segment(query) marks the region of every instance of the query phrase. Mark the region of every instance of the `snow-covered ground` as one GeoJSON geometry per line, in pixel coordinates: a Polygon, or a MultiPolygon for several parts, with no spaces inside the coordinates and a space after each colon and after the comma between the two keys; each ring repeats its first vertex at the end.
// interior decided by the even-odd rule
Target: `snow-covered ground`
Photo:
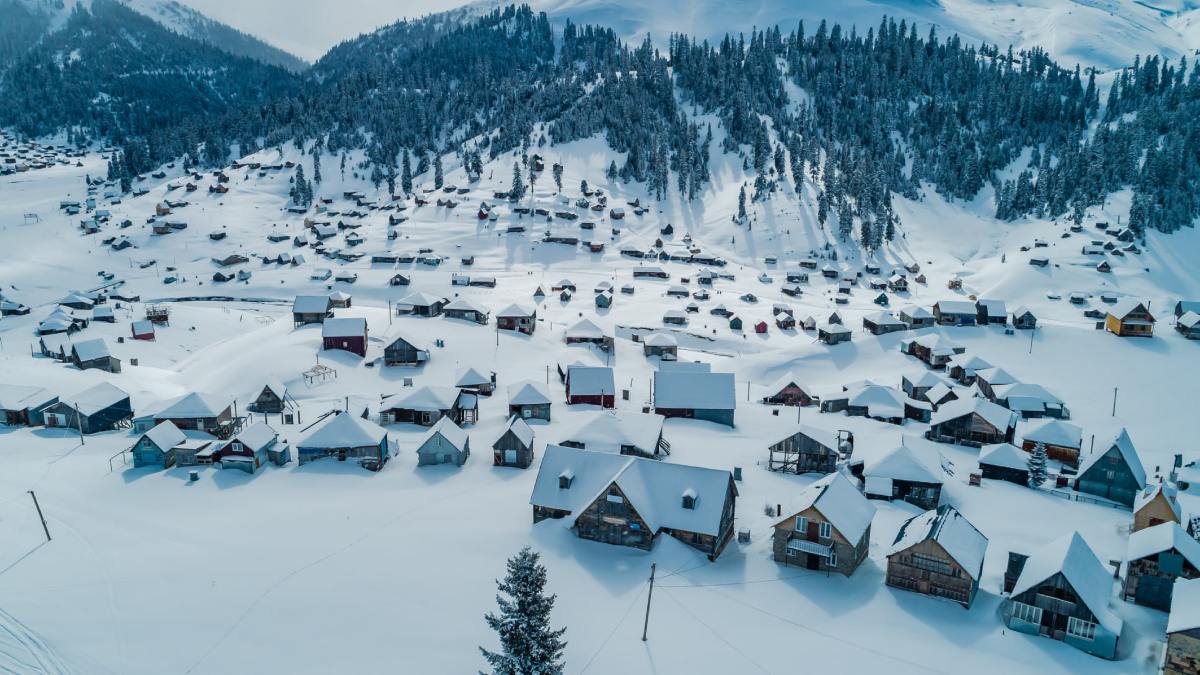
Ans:
{"type": "MultiPolygon", "coordinates": [[[[414,385],[446,385],[462,366],[497,371],[500,392],[481,403],[479,423],[469,428],[474,454],[463,468],[416,466],[417,426],[389,426],[400,452],[379,474],[334,461],[266,468],[254,475],[205,467],[191,484],[186,469],[130,469],[113,457],[137,440],[130,431],[79,437],[59,430],[0,429],[0,664],[20,673],[472,672],[483,665],[475,647],[495,641],[483,620],[507,556],[529,543],[542,553],[558,601],[553,620],[568,627],[567,673],[794,672],[798,666],[835,672],[956,673],[1150,673],[1156,671],[1167,615],[1114,601],[1125,622],[1118,662],[1102,661],[1059,643],[1005,631],[997,613],[1008,550],[1027,551],[1077,528],[1105,561],[1122,558],[1131,515],[1109,507],[1074,502],[995,481],[968,487],[977,451],[924,441],[922,423],[898,427],[870,420],[757,404],[772,381],[792,369],[819,393],[865,378],[892,385],[924,366],[897,351],[905,332],[876,338],[860,330],[876,293],[857,285],[847,306],[834,306],[835,287],[815,273],[799,299],[782,295],[783,271],[829,242],[849,270],[863,265],[816,223],[811,202],[786,192],[752,210],[752,229],[730,222],[744,175],[738,163],[717,158],[705,200],[688,206],[671,199],[618,225],[589,213],[573,223],[503,214],[495,224],[476,219],[476,206],[510,183],[512,157],[491,162],[456,209],[409,206],[397,240],[387,241],[387,211],[363,218],[364,259],[342,265],[266,235],[302,233],[301,217],[283,212],[291,172],[232,171],[229,194],[171,192],[193,203],[168,217],[188,222],[187,230],[156,237],[144,223],[180,172],[143,183],[151,193],[110,207],[115,221],[89,237],[56,208],[59,200],[84,198],[84,174],[101,175],[104,161],[93,155],[83,164],[0,178],[0,291],[34,308],[30,316],[0,319],[0,383],[34,383],[66,396],[105,379],[131,392],[136,410],[190,391],[231,394],[244,406],[270,377],[282,380],[299,403],[304,424],[275,426],[287,440],[331,408],[376,409],[380,397],[414,385]],[[595,410],[564,405],[556,363],[591,358],[613,364],[626,411],[646,405],[654,365],[627,336],[635,328],[661,328],[662,312],[686,304],[663,293],[698,266],[666,262],[670,282],[637,280],[634,295],[617,294],[612,309],[596,311],[590,291],[600,281],[629,284],[638,261],[617,255],[623,245],[651,246],[667,222],[675,226],[668,249],[690,232],[694,245],[728,259],[727,274],[680,335],[681,357],[737,374],[737,428],[679,419],[666,422],[672,462],[742,470],[736,528],[751,530],[750,544],[732,543],[715,563],[666,536],[649,553],[579,540],[553,519],[533,526],[528,501],[542,447],[563,438],[595,410]],[[768,505],[781,503],[814,479],[766,472],[767,445],[793,432],[798,417],[804,424],[855,433],[855,456],[871,459],[905,442],[930,463],[950,468],[943,500],[958,507],[990,540],[980,595],[971,609],[884,586],[885,552],[912,505],[877,503],[869,560],[848,580],[779,566],[771,560],[768,505]],[[106,337],[125,367],[115,376],[30,357],[36,324],[68,290],[98,287],[104,269],[144,300],[220,295],[235,301],[173,302],[171,324],[152,342],[120,342],[143,304],[79,334],[106,337]],[[546,289],[536,334],[526,338],[455,320],[389,317],[389,305],[414,290],[468,298],[494,311],[518,301],[532,304],[537,287],[546,289]],[[491,467],[490,446],[505,424],[506,385],[524,379],[547,381],[556,400],[553,424],[536,426],[536,464],[526,471],[491,467]],[[368,359],[320,351],[320,328],[292,328],[289,305],[294,295],[332,289],[353,293],[353,306],[338,315],[367,317],[372,335],[368,359]],[[822,319],[836,308],[854,332],[854,342],[828,348],[803,331],[778,331],[770,319],[775,301],[822,319]],[[370,367],[392,333],[442,345],[421,369],[370,367]],[[611,356],[563,344],[563,330],[584,316],[619,334],[611,356]],[[450,257],[439,267],[370,265],[370,253],[423,249],[450,257]],[[212,257],[248,255],[249,282],[214,283],[212,257]],[[545,231],[606,241],[604,254],[539,240],[545,231]],[[640,640],[650,563],[659,566],[647,643],[640,640]],[[450,286],[454,272],[496,276],[495,290],[450,286]],[[359,273],[354,285],[312,281],[316,266],[359,273]],[[300,375],[319,357],[338,377],[309,387],[300,375]],[[746,320],[743,334],[707,311],[720,302],[746,320]],[[305,254],[304,266],[262,265],[254,255],[305,254]],[[36,490],[54,540],[43,539],[27,490],[36,490]],[[565,305],[549,287],[565,276],[580,288],[565,305]],[[128,235],[136,247],[113,253],[100,239],[128,235]],[[406,289],[386,285],[398,270],[414,278],[406,289]],[[749,330],[760,319],[772,324],[766,336],[749,330]],[[528,226],[524,234],[504,234],[511,221],[528,226]],[[584,219],[597,222],[593,235],[579,229],[584,219]]],[[[885,268],[917,262],[928,279],[891,307],[976,295],[1030,306],[1041,328],[1008,336],[998,327],[936,329],[989,361],[1057,393],[1097,447],[1127,426],[1149,472],[1195,447],[1190,422],[1200,367],[1196,348],[1168,326],[1169,303],[1200,296],[1200,237],[1193,229],[1149,240],[1145,254],[1111,259],[1115,272],[1101,275],[1079,250],[1098,232],[1089,223],[1116,218],[1127,206],[1118,194],[1109,213],[1089,214],[1086,232],[1062,238],[1064,223],[996,223],[986,193],[972,204],[898,201],[906,236],[876,259],[885,268]],[[1080,310],[1100,306],[1100,291],[1148,300],[1161,319],[1154,340],[1123,340],[1096,329],[1080,310]],[[1047,297],[1074,291],[1091,295],[1083,307],[1047,297]],[[1031,254],[1051,257],[1047,269],[1026,264],[1031,254]],[[946,289],[952,274],[965,280],[962,292],[946,289]],[[1037,237],[1050,246],[1022,252],[1037,237]]],[[[548,164],[565,163],[564,193],[577,198],[581,177],[610,193],[613,207],[645,194],[603,178],[611,154],[593,140],[543,149],[548,164]]],[[[319,195],[339,196],[350,188],[379,193],[326,156],[319,195]]],[[[548,167],[532,202],[559,209],[548,167]]],[[[311,159],[291,150],[259,153],[265,162],[311,159]]],[[[448,156],[446,184],[469,185],[448,156]]]]}

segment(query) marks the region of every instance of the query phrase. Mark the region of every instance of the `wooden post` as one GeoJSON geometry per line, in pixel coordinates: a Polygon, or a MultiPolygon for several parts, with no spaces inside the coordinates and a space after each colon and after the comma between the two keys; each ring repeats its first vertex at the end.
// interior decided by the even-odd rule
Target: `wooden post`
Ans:
{"type": "Polygon", "coordinates": [[[51,538],[46,521],[42,512],[34,491],[28,491],[31,496],[40,519],[48,542],[51,541],[51,538]]]}
{"type": "Polygon", "coordinates": [[[647,598],[647,604],[643,630],[642,641],[647,641],[648,624],[650,612],[651,602],[655,578],[656,564],[652,562],[651,569],[651,574],[649,580],[649,590],[647,598]]]}
{"type": "Polygon", "coordinates": [[[1115,417],[1116,408],[1117,406],[1117,402],[1118,388],[1114,387],[1113,397],[1112,412],[1112,416],[1115,417]]]}

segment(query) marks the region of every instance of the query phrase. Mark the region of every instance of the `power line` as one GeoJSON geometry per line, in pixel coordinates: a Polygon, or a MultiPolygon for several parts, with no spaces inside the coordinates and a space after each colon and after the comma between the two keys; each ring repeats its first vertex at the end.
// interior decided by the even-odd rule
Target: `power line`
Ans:
{"type": "Polygon", "coordinates": [[[718,631],[714,629],[696,614],[675,598],[672,593],[664,593],[667,597],[685,612],[719,639],[723,643],[745,660],[752,664],[761,671],[770,675],[770,671],[743,652],[730,642],[718,631]]]}
{"type": "Polygon", "coordinates": [[[625,620],[630,612],[637,603],[641,596],[643,590],[639,590],[632,600],[629,605],[601,644],[589,659],[579,674],[582,675],[587,672],[595,660],[604,649],[608,643],[625,620]]]}

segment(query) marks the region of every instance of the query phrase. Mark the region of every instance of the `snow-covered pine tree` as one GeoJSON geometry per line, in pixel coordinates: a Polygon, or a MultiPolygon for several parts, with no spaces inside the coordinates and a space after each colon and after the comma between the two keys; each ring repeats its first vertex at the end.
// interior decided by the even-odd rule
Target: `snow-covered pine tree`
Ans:
{"type": "Polygon", "coordinates": [[[615,160],[612,160],[606,172],[606,176],[608,180],[613,181],[617,179],[618,175],[618,170],[616,165],[615,160]]]}
{"type": "Polygon", "coordinates": [[[526,546],[507,561],[507,574],[503,580],[496,583],[499,593],[496,598],[500,613],[489,613],[484,617],[487,623],[499,636],[501,650],[497,652],[480,647],[480,651],[492,670],[492,675],[561,675],[563,668],[561,656],[567,644],[562,638],[567,628],[552,629],[550,623],[550,616],[557,596],[544,594],[547,576],[539,554],[526,546]]]}
{"type": "Polygon", "coordinates": [[[413,177],[410,156],[406,148],[401,151],[402,156],[401,177],[401,189],[407,194],[411,194],[412,190],[412,183],[413,177]]]}
{"type": "Polygon", "coordinates": [[[743,184],[740,189],[738,200],[738,210],[737,217],[739,222],[743,223],[747,220],[745,184],[743,184]]]}
{"type": "Polygon", "coordinates": [[[558,192],[562,192],[562,187],[563,167],[561,163],[555,163],[552,168],[553,178],[558,192]]]}
{"type": "Polygon", "coordinates": [[[1027,465],[1029,472],[1029,487],[1036,488],[1042,485],[1047,478],[1047,451],[1044,443],[1038,442],[1035,445],[1028,459],[1027,465]]]}
{"type": "Polygon", "coordinates": [[[313,183],[319,188],[322,182],[321,166],[321,152],[319,144],[314,147],[312,153],[314,170],[313,168],[313,183]]]}
{"type": "Polygon", "coordinates": [[[589,190],[589,186],[587,180],[583,179],[580,184],[580,188],[581,194],[586,194],[589,190]]]}
{"type": "Polygon", "coordinates": [[[512,182],[510,189],[510,196],[514,201],[518,201],[524,198],[526,191],[526,187],[522,178],[520,167],[520,163],[514,162],[512,182]]]}
{"type": "Polygon", "coordinates": [[[442,164],[440,154],[435,153],[433,158],[434,176],[434,185],[435,189],[440,189],[443,187],[444,181],[442,164]]]}

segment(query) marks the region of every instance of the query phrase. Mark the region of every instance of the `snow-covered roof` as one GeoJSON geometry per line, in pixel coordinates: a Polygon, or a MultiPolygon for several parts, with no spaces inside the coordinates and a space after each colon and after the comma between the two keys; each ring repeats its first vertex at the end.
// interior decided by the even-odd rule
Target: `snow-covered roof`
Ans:
{"type": "Polygon", "coordinates": [[[817,329],[819,332],[831,334],[844,334],[851,333],[851,330],[847,327],[841,324],[833,323],[821,323],[817,325],[817,329]]]}
{"type": "Polygon", "coordinates": [[[1028,470],[1029,454],[1009,443],[1000,443],[998,444],[986,445],[981,448],[978,458],[978,465],[987,465],[1020,470],[1028,470]]]}
{"type": "Polygon", "coordinates": [[[993,317],[1007,317],[1006,305],[1004,300],[990,299],[981,299],[977,301],[977,305],[983,309],[986,316],[993,317]]]}
{"type": "Polygon", "coordinates": [[[169,450],[186,440],[186,435],[173,423],[169,421],[164,421],[143,434],[143,438],[149,440],[155,447],[164,452],[169,450]]]}
{"type": "Polygon", "coordinates": [[[367,322],[365,318],[359,317],[328,318],[323,324],[322,331],[322,336],[327,338],[360,337],[366,334],[367,330],[367,322]]]}
{"type": "Polygon", "coordinates": [[[902,348],[910,344],[916,344],[926,348],[934,355],[945,356],[952,356],[962,352],[965,348],[958,343],[938,333],[926,333],[919,336],[901,341],[902,348]]]}
{"type": "Polygon", "coordinates": [[[535,316],[536,310],[531,310],[519,304],[514,303],[497,313],[497,318],[529,318],[535,316]]]}
{"type": "Polygon", "coordinates": [[[268,378],[264,384],[264,389],[268,390],[282,400],[286,395],[287,390],[285,385],[281,381],[276,378],[268,378]]]}
{"type": "Polygon", "coordinates": [[[459,370],[455,382],[455,387],[472,387],[491,383],[491,376],[480,371],[473,367],[466,367],[459,370]]]}
{"type": "Polygon", "coordinates": [[[567,370],[567,382],[572,395],[597,395],[602,394],[615,395],[615,388],[613,372],[612,368],[600,366],[570,366],[567,370]]]}
{"type": "Polygon", "coordinates": [[[879,326],[888,326],[903,325],[905,324],[889,312],[881,310],[865,315],[863,320],[869,321],[879,326]]]}
{"type": "Polygon", "coordinates": [[[919,543],[929,539],[936,541],[975,581],[979,582],[988,543],[987,538],[981,533],[960,513],[951,505],[941,505],[935,510],[927,511],[908,520],[901,527],[887,555],[891,555],[906,550],[919,543]]]}
{"type": "Polygon", "coordinates": [[[864,463],[864,477],[876,477],[913,482],[939,484],[943,482],[941,478],[928,468],[924,462],[918,458],[912,449],[902,445],[875,459],[864,463]]]}
{"type": "Polygon", "coordinates": [[[914,319],[930,319],[934,318],[931,312],[923,307],[915,305],[908,305],[901,309],[901,313],[914,319]]]}
{"type": "Polygon", "coordinates": [[[382,410],[400,409],[433,412],[450,410],[458,399],[460,392],[456,387],[422,386],[411,391],[398,393],[384,398],[381,405],[382,410]]]}
{"type": "Polygon", "coordinates": [[[1134,505],[1134,512],[1137,512],[1161,494],[1178,519],[1182,520],[1182,513],[1178,498],[1178,488],[1173,484],[1160,479],[1141,490],[1135,498],[1134,505]]]}
{"type": "Polygon", "coordinates": [[[418,445],[417,452],[421,452],[432,438],[439,435],[454,448],[460,451],[465,449],[468,439],[468,433],[460,427],[447,415],[439,419],[424,435],[418,445]]]}
{"type": "Polygon", "coordinates": [[[265,422],[259,422],[245,428],[236,434],[233,440],[240,443],[252,452],[256,452],[265,447],[278,437],[277,432],[265,422]]]}
{"type": "Polygon", "coordinates": [[[622,446],[632,446],[646,453],[654,453],[662,433],[665,417],[656,414],[611,410],[605,410],[594,414],[574,431],[564,437],[563,441],[582,444],[589,450],[615,453],[619,454],[622,446]]]}
{"type": "Polygon", "coordinates": [[[153,417],[164,419],[182,419],[215,417],[219,415],[232,405],[232,401],[229,397],[212,394],[193,392],[182,397],[167,405],[156,413],[153,417]]]}
{"type": "Polygon", "coordinates": [[[993,386],[993,393],[997,399],[1007,399],[1009,409],[1017,410],[1035,410],[1040,411],[1049,406],[1060,406],[1064,404],[1062,400],[1041,385],[1019,382],[1010,384],[993,386]]]}
{"type": "Polygon", "coordinates": [[[1172,522],[1165,522],[1133,532],[1130,536],[1127,545],[1126,561],[1133,561],[1174,549],[1193,567],[1200,568],[1200,542],[1190,536],[1179,524],[1172,522]]]}
{"type": "Polygon", "coordinates": [[[944,376],[935,371],[924,369],[923,370],[907,373],[901,377],[906,380],[914,387],[932,387],[938,384],[944,384],[946,380],[944,376]]]}
{"type": "Polygon", "coordinates": [[[76,394],[72,397],[63,399],[67,404],[76,409],[83,415],[91,415],[101,411],[121,401],[129,396],[126,392],[107,382],[102,382],[96,385],[76,394]]]}
{"type": "Polygon", "coordinates": [[[0,384],[0,410],[21,410],[38,407],[54,399],[54,395],[41,387],[11,384],[0,384]]]}
{"type": "Polygon", "coordinates": [[[1200,628],[1200,578],[1194,579],[1177,578],[1174,584],[1171,609],[1166,630],[1168,634],[1200,628]]]}
{"type": "Polygon", "coordinates": [[[1082,429],[1075,425],[1062,420],[1051,418],[1044,418],[1030,423],[1023,435],[1023,440],[1042,443],[1048,445],[1077,449],[1081,447],[1082,429]]]}
{"type": "Polygon", "coordinates": [[[330,297],[325,295],[297,295],[294,300],[292,309],[293,313],[310,314],[322,314],[328,311],[330,303],[330,297]]]}
{"type": "Polygon", "coordinates": [[[719,532],[723,508],[732,477],[728,471],[664,462],[636,457],[616,455],[554,445],[548,445],[544,455],[530,500],[531,504],[569,511],[575,517],[613,483],[617,484],[632,506],[646,523],[651,533],[666,528],[716,536],[719,532]],[[682,499],[685,494],[695,497],[693,509],[683,508],[682,499]],[[570,487],[561,489],[559,477],[571,476],[570,487]]]}
{"type": "Polygon", "coordinates": [[[896,388],[872,383],[865,384],[852,386],[846,393],[848,405],[852,407],[866,407],[868,417],[885,419],[900,418],[905,418],[905,404],[911,400],[896,388]]]}
{"type": "Polygon", "coordinates": [[[977,414],[989,424],[1001,432],[1015,427],[1018,416],[1015,412],[982,398],[965,398],[949,402],[939,408],[932,417],[930,422],[931,426],[940,424],[973,413],[977,414]]]}
{"type": "Polygon", "coordinates": [[[81,361],[89,361],[97,359],[110,357],[111,353],[106,342],[103,338],[94,338],[73,343],[73,351],[81,361]]]}
{"type": "Polygon", "coordinates": [[[429,306],[445,302],[445,299],[440,297],[431,295],[423,292],[415,292],[401,299],[397,304],[407,306],[429,306]]]}
{"type": "Polygon", "coordinates": [[[531,381],[527,381],[508,386],[509,405],[543,405],[551,403],[551,400],[543,385],[537,382],[531,381]]]}
{"type": "Polygon", "coordinates": [[[1200,314],[1189,310],[1183,314],[1177,319],[1177,323],[1181,326],[1187,329],[1190,329],[1200,323],[1200,314]]]}
{"type": "Polygon", "coordinates": [[[527,447],[531,447],[534,439],[534,430],[518,415],[511,415],[506,425],[505,431],[511,431],[522,444],[527,447]]]}
{"type": "Polygon", "coordinates": [[[330,420],[301,439],[296,446],[302,448],[350,448],[379,446],[386,437],[386,430],[370,421],[346,412],[339,412],[330,420]]]}
{"type": "Polygon", "coordinates": [[[1061,572],[1085,606],[1094,614],[1105,629],[1115,634],[1120,632],[1122,621],[1109,607],[1112,590],[1112,573],[1097,557],[1091,548],[1078,532],[1072,532],[1053,541],[1028,558],[1009,597],[1014,597],[1019,595],[1061,572]]]}
{"type": "Polygon", "coordinates": [[[1126,430],[1123,427],[1111,444],[1105,449],[1091,453],[1084,459],[1079,468],[1078,475],[1082,475],[1086,472],[1102,457],[1110,450],[1116,448],[1128,466],[1139,487],[1146,484],[1146,473],[1139,456],[1126,430]]]}
{"type": "Polygon", "coordinates": [[[671,409],[732,410],[736,408],[735,379],[733,373],[689,372],[659,369],[654,375],[654,406],[671,409]]]}
{"type": "Polygon", "coordinates": [[[802,491],[795,502],[789,502],[785,512],[791,514],[789,518],[811,507],[815,507],[832,525],[836,530],[852,544],[856,544],[870,525],[876,512],[875,506],[841,473],[835,472],[824,477],[810,485],[802,491]]]}
{"type": "Polygon", "coordinates": [[[972,302],[956,300],[940,300],[934,305],[941,313],[960,314],[969,314],[974,315],[977,311],[976,307],[972,302]]]}
{"type": "Polygon", "coordinates": [[[1017,378],[1003,368],[997,367],[975,369],[977,377],[991,386],[998,386],[1012,384],[1018,382],[1017,378]]]}
{"type": "Polygon", "coordinates": [[[677,339],[672,334],[661,332],[656,332],[648,335],[642,340],[644,344],[653,347],[674,347],[678,345],[677,339]]]}
{"type": "Polygon", "coordinates": [[[470,311],[487,315],[488,311],[480,306],[464,298],[458,298],[445,305],[444,309],[447,310],[470,311]]]}
{"type": "Polygon", "coordinates": [[[565,335],[567,338],[588,339],[599,339],[605,336],[604,330],[585,317],[573,325],[566,330],[565,335]]]}
{"type": "Polygon", "coordinates": [[[1123,298],[1111,307],[1107,313],[1120,319],[1122,319],[1126,316],[1140,307],[1144,309],[1147,307],[1143,301],[1132,298],[1123,298]]]}

